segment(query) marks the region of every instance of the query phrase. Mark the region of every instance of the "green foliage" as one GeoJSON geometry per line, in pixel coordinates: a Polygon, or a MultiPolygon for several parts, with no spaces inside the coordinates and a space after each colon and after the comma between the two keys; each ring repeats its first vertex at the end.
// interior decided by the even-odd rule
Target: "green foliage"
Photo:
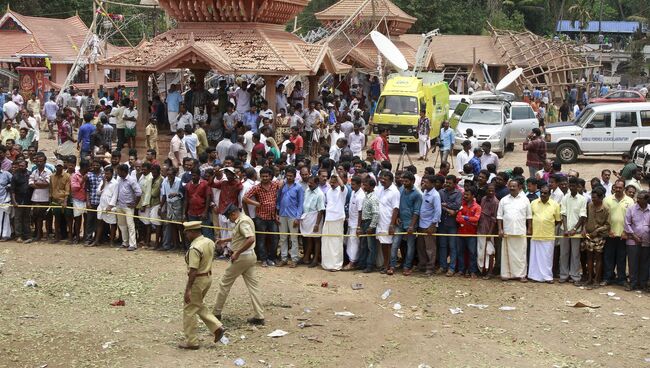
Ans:
{"type": "MultiPolygon", "coordinates": [[[[78,14],[88,27],[92,23],[93,15],[93,0],[28,0],[24,1],[6,0],[0,0],[0,8],[3,13],[9,4],[10,9],[24,15],[57,18],[67,18],[78,14]]],[[[158,8],[156,10],[109,4],[105,4],[108,13],[121,14],[125,16],[125,22],[131,20],[122,30],[127,39],[135,46],[144,36],[153,37],[155,28],[157,34],[165,30],[165,26],[162,9],[158,8]]],[[[110,43],[122,46],[129,44],[118,32],[109,38],[110,43]]],[[[139,4],[140,0],[120,0],[121,3],[139,4]]]]}
{"type": "MultiPolygon", "coordinates": [[[[648,0],[391,0],[409,14],[419,18],[408,33],[423,33],[439,27],[443,34],[480,34],[485,32],[487,20],[498,28],[518,30],[526,28],[539,35],[550,35],[555,28],[555,23],[559,18],[583,21],[600,19],[602,3],[602,20],[626,20],[647,21],[649,17],[648,8],[648,0]]],[[[92,0],[0,0],[0,11],[6,9],[8,3],[13,10],[25,15],[62,18],[73,16],[77,13],[87,25],[92,21],[92,0]]],[[[165,30],[165,22],[162,10],[153,11],[148,9],[108,4],[107,9],[110,13],[123,14],[127,20],[135,18],[122,30],[131,43],[137,44],[144,35],[152,37],[155,29],[159,33],[165,30]]],[[[321,25],[313,14],[333,4],[338,0],[311,0],[302,13],[298,15],[297,25],[300,29],[299,33],[304,33],[321,25]]],[[[110,42],[124,46],[127,42],[117,33],[111,37],[110,42]]],[[[138,4],[140,0],[119,0],[125,3],[138,4]]],[[[295,23],[291,20],[287,26],[287,30],[292,31],[295,23]]]]}
{"type": "MultiPolygon", "coordinates": [[[[334,4],[338,0],[311,0],[304,10],[298,16],[297,24],[300,29],[297,33],[303,34],[313,29],[317,29],[322,24],[315,18],[314,13],[318,12],[334,4]]],[[[293,31],[294,25],[294,21],[292,20],[287,24],[286,29],[288,31],[293,31]]]]}
{"type": "Polygon", "coordinates": [[[490,22],[495,28],[502,29],[507,29],[515,31],[522,31],[526,28],[524,23],[525,23],[524,15],[516,10],[508,16],[504,12],[500,11],[494,13],[492,18],[490,22]]]}

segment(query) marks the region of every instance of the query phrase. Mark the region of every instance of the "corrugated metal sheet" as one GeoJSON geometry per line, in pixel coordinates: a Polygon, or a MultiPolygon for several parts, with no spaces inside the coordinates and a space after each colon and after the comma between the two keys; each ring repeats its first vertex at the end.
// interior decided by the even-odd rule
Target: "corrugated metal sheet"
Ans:
{"type": "MultiPolygon", "coordinates": [[[[599,32],[606,33],[634,33],[640,26],[640,22],[620,21],[603,21],[599,32]]],[[[556,29],[557,32],[569,32],[598,33],[599,31],[599,21],[592,21],[588,22],[587,27],[583,29],[580,28],[580,21],[575,21],[563,20],[558,22],[556,29]]]]}

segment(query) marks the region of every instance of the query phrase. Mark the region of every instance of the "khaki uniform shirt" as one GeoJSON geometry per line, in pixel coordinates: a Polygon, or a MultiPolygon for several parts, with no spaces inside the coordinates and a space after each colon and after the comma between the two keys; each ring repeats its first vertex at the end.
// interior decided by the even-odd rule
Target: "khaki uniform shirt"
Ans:
{"type": "Polygon", "coordinates": [[[69,174],[64,171],[60,176],[56,174],[52,174],[50,177],[51,191],[50,190],[52,200],[60,204],[66,203],[71,191],[71,179],[69,174]]]}
{"type": "MultiPolygon", "coordinates": [[[[251,236],[255,237],[255,227],[253,222],[251,218],[242,213],[241,212],[239,217],[235,223],[235,226],[232,232],[231,248],[234,253],[241,249],[246,239],[251,236]]],[[[255,242],[246,250],[241,254],[246,254],[253,253],[255,246],[255,242]]]]}
{"type": "Polygon", "coordinates": [[[213,241],[201,235],[193,240],[190,247],[185,256],[185,260],[189,270],[189,268],[195,268],[199,274],[211,271],[214,256],[215,246],[213,241]]]}

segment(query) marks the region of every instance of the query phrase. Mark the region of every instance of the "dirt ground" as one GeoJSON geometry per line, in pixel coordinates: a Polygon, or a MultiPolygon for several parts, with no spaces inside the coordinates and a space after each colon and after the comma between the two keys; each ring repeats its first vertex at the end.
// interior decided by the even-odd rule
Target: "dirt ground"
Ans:
{"type": "MultiPolygon", "coordinates": [[[[329,273],[319,269],[259,268],[267,323],[263,328],[250,327],[245,322],[252,314],[249,297],[241,279],[234,286],[223,314],[229,345],[211,343],[209,333],[200,321],[201,350],[188,352],[175,348],[182,339],[181,309],[185,277],[185,264],[181,254],[147,251],[127,252],[106,247],[95,248],[41,243],[26,245],[9,242],[0,244],[0,347],[0,367],[234,367],[236,358],[243,358],[247,367],[513,367],[637,367],[650,365],[648,346],[650,315],[650,294],[627,292],[615,286],[586,291],[568,284],[544,284],[475,280],[437,276],[429,278],[416,274],[410,277],[348,272],[329,273]],[[580,300],[600,308],[575,308],[568,306],[580,300]],[[278,338],[266,337],[276,329],[287,331],[288,335],[278,338]],[[120,298],[126,301],[125,307],[111,307],[110,303],[120,298]],[[353,317],[335,316],[335,312],[352,311],[353,317]],[[363,283],[363,290],[351,290],[352,283],[363,283]],[[37,287],[24,287],[26,280],[35,280],[37,287]],[[385,301],[380,296],[389,288],[393,291],[385,301]],[[451,314],[450,308],[462,308],[463,314],[451,314]],[[488,305],[484,310],[467,304],[488,305]],[[509,311],[499,310],[504,306],[517,308],[509,311]],[[314,326],[300,328],[301,321],[314,326]]],[[[603,167],[621,169],[619,159],[603,160],[595,157],[565,168],[576,168],[585,179],[597,175],[603,167]]],[[[206,299],[211,309],[216,297],[216,285],[227,263],[218,260],[213,267],[213,286],[206,299]]],[[[525,156],[519,147],[502,161],[504,167],[524,164],[525,156]]],[[[421,169],[424,163],[415,163],[421,169]]]]}
{"type": "MultiPolygon", "coordinates": [[[[260,268],[267,322],[264,328],[249,327],[245,321],[253,312],[242,280],[236,282],[224,311],[224,319],[230,344],[211,344],[209,333],[200,322],[201,351],[179,351],[175,345],[182,341],[181,309],[185,275],[182,254],[140,250],[133,253],[107,248],[87,248],[63,245],[3,243],[0,249],[2,268],[0,287],[0,367],[234,367],[236,358],[243,358],[249,367],[417,367],[422,363],[432,367],[632,367],[645,366],[650,356],[647,345],[650,310],[650,295],[624,291],[613,287],[585,291],[567,284],[540,284],[415,276],[409,277],[349,272],[330,273],[317,269],[260,268]],[[566,305],[583,299],[601,308],[574,308],[566,305]],[[287,331],[288,335],[276,339],[265,336],[276,329],[287,331]],[[111,307],[110,302],[125,299],[125,307],[111,307]],[[354,317],[338,317],[335,312],[351,311],[354,317]],[[37,282],[38,287],[24,287],[29,278],[37,282]],[[363,283],[363,290],[351,290],[352,283],[363,283]],[[390,297],[382,301],[381,296],[387,288],[392,290],[390,297]],[[451,314],[449,308],[463,309],[463,314],[451,314]],[[487,309],[478,309],[467,304],[485,304],[487,309]],[[510,311],[499,310],[501,306],[515,307],[510,311]],[[317,326],[299,328],[301,322],[317,326]],[[617,293],[613,299],[607,292],[617,293]]],[[[216,298],[215,285],[227,264],[218,260],[213,269],[215,282],[206,299],[211,308],[216,298]]]]}

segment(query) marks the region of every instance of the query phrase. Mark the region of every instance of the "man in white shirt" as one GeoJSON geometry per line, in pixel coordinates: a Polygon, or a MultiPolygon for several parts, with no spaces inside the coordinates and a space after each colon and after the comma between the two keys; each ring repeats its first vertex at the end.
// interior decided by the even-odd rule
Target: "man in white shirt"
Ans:
{"type": "Polygon", "coordinates": [[[522,182],[515,180],[511,180],[508,184],[510,194],[502,198],[499,204],[497,214],[497,221],[499,232],[499,237],[503,239],[501,249],[501,276],[502,280],[518,279],[522,282],[527,282],[526,273],[527,263],[526,259],[527,249],[527,240],[523,235],[530,235],[532,231],[532,210],[530,202],[522,190],[522,182]]]}
{"type": "Polygon", "coordinates": [[[352,121],[348,120],[346,120],[346,121],[340,124],[340,129],[344,134],[346,139],[348,139],[349,135],[353,132],[354,128],[354,124],[352,121]]]}
{"type": "Polygon", "coordinates": [[[497,155],[493,152],[491,152],[491,142],[484,141],[481,146],[484,152],[481,158],[481,169],[486,171],[488,164],[495,164],[497,172],[499,167],[499,159],[497,155]]]}
{"type": "Polygon", "coordinates": [[[345,134],[341,129],[341,124],[337,122],[332,129],[331,127],[330,130],[330,147],[331,147],[335,146],[339,139],[342,138],[346,138],[345,134]]]}
{"type": "Polygon", "coordinates": [[[359,256],[359,250],[360,238],[356,236],[358,227],[360,226],[360,214],[362,210],[365,194],[361,186],[361,176],[353,176],[350,184],[352,191],[350,199],[348,214],[348,235],[351,235],[347,239],[347,247],[346,251],[350,261],[343,270],[355,270],[359,256]]]}
{"type": "Polygon", "coordinates": [[[580,269],[581,265],[580,260],[580,238],[572,238],[572,236],[580,233],[583,226],[586,221],[587,213],[586,209],[587,205],[587,198],[578,191],[578,185],[579,179],[573,177],[569,179],[569,192],[562,199],[561,204],[562,230],[565,237],[561,239],[559,264],[560,268],[560,283],[566,282],[570,278],[572,282],[580,282],[580,269]]]}
{"type": "Polygon", "coordinates": [[[322,237],[321,256],[321,265],[324,270],[335,271],[341,270],[344,258],[343,253],[343,239],[345,215],[345,206],[347,194],[347,189],[341,177],[337,175],[336,171],[333,171],[330,180],[331,189],[325,194],[326,198],[325,220],[322,231],[323,234],[341,234],[341,236],[330,236],[322,237]]]}
{"type": "Polygon", "coordinates": [[[276,111],[280,112],[279,111],[283,109],[288,112],[288,100],[286,95],[284,92],[285,88],[284,84],[280,84],[277,86],[276,93],[276,111]]]}
{"type": "Polygon", "coordinates": [[[355,157],[363,158],[362,153],[366,143],[366,137],[361,130],[361,124],[355,124],[354,128],[353,133],[349,135],[348,141],[349,147],[355,157]]]}
{"type": "Polygon", "coordinates": [[[187,152],[185,144],[183,140],[184,136],[184,130],[179,127],[176,134],[171,140],[170,145],[170,151],[168,156],[172,161],[172,165],[176,168],[182,167],[181,166],[184,158],[187,157],[187,152]]]}
{"type": "Polygon", "coordinates": [[[340,160],[343,147],[347,146],[347,142],[345,138],[339,138],[335,145],[331,147],[329,152],[329,156],[331,160],[338,164],[340,160]]]}
{"type": "Polygon", "coordinates": [[[309,155],[311,153],[311,149],[314,131],[318,126],[319,124],[323,122],[323,117],[319,111],[315,109],[315,104],[313,101],[309,103],[309,108],[304,119],[304,130],[305,134],[304,139],[304,149],[305,155],[309,155]]]}
{"type": "Polygon", "coordinates": [[[177,129],[185,129],[186,126],[193,126],[194,119],[192,114],[186,110],[185,104],[181,104],[180,107],[176,125],[177,129]]]}
{"type": "Polygon", "coordinates": [[[236,89],[232,94],[231,92],[231,97],[234,97],[236,102],[236,110],[241,116],[245,113],[250,110],[250,93],[247,91],[248,85],[246,81],[242,81],[240,87],[236,89]]]}
{"type": "Polygon", "coordinates": [[[197,148],[199,144],[198,136],[194,132],[193,126],[185,126],[185,134],[183,138],[183,141],[185,145],[188,156],[194,159],[198,159],[197,148]]]}
{"type": "Polygon", "coordinates": [[[14,101],[10,100],[3,105],[3,112],[4,116],[3,121],[8,119],[15,123],[16,122],[16,118],[20,110],[20,108],[14,101]]]}
{"type": "Polygon", "coordinates": [[[233,143],[231,141],[230,132],[224,132],[224,136],[222,140],[216,145],[217,158],[222,164],[228,154],[228,152],[233,143]]]}
{"type": "Polygon", "coordinates": [[[465,164],[469,163],[469,161],[474,157],[471,147],[472,144],[470,140],[466,140],[462,142],[462,150],[457,154],[456,158],[457,162],[456,164],[456,168],[461,175],[465,174],[463,170],[465,164]]]}
{"type": "Polygon", "coordinates": [[[12,101],[20,108],[18,109],[22,109],[24,104],[24,99],[20,93],[19,94],[18,88],[14,88],[12,95],[12,101]]]}
{"type": "Polygon", "coordinates": [[[389,170],[383,170],[379,175],[380,184],[375,190],[375,195],[379,202],[379,217],[376,229],[376,234],[384,234],[376,236],[377,240],[381,245],[383,261],[383,266],[381,273],[387,273],[389,269],[390,254],[399,210],[400,200],[400,194],[398,188],[393,184],[394,176],[389,170]]]}
{"type": "Polygon", "coordinates": [[[612,188],[613,184],[610,180],[611,176],[611,170],[607,169],[605,169],[601,171],[601,185],[605,188],[606,192],[606,196],[610,196],[612,193],[612,188]]]}

